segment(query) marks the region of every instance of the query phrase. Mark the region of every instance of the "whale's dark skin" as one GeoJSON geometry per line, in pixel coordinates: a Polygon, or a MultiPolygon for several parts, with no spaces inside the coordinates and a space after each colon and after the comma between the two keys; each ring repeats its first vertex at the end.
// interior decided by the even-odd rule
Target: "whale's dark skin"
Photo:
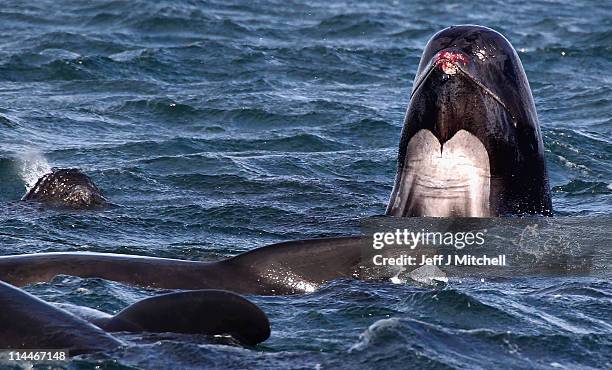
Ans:
{"type": "Polygon", "coordinates": [[[101,318],[91,321],[97,326],[109,332],[125,331],[130,332],[148,332],[216,335],[230,335],[242,344],[247,345],[255,345],[268,339],[270,335],[270,323],[264,312],[248,300],[234,293],[221,290],[196,290],[192,291],[165,294],[144,299],[131,305],[110,318],[101,318]]]}
{"type": "MultiPolygon", "coordinates": [[[[241,294],[258,295],[282,295],[310,293],[317,290],[320,286],[338,279],[354,279],[376,281],[387,281],[402,272],[396,266],[384,267],[373,265],[373,255],[397,257],[400,253],[420,260],[422,256],[433,256],[439,254],[452,254],[457,251],[452,245],[445,248],[433,245],[419,245],[413,249],[400,246],[400,250],[389,246],[377,251],[372,248],[372,238],[364,236],[299,240],[269,245],[217,262],[206,262],[128,255],[82,252],[61,252],[6,256],[0,257],[0,280],[19,286],[48,281],[60,274],[72,275],[87,278],[100,278],[144,287],[193,290],[210,289],[221,289],[241,294]]],[[[498,276],[503,277],[541,275],[554,276],[566,274],[567,270],[561,265],[544,265],[534,261],[504,266],[502,270],[494,267],[482,270],[452,266],[444,266],[444,271],[453,276],[498,276]]],[[[503,245],[492,248],[482,248],[477,250],[490,254],[504,251],[503,245]]],[[[478,228],[489,227],[476,220],[471,225],[478,228]]],[[[459,224],[460,230],[465,230],[465,225],[470,225],[466,218],[459,224]]],[[[508,260],[513,259],[512,250],[507,250],[508,260]]],[[[578,266],[572,266],[572,273],[579,273],[578,266]]]]}
{"type": "Polygon", "coordinates": [[[243,294],[272,295],[293,294],[313,291],[320,285],[338,278],[367,278],[361,266],[369,238],[359,237],[343,237],[285,242],[262,247],[219,262],[204,262],[102,253],[82,253],[63,252],[8,256],[0,256],[0,279],[18,286],[47,281],[60,274],[84,277],[97,277],[141,286],[168,289],[221,289],[243,294]]]}
{"type": "Polygon", "coordinates": [[[0,348],[13,349],[68,349],[71,355],[90,352],[105,351],[118,347],[124,344],[106,332],[148,332],[217,335],[230,335],[240,343],[246,345],[254,345],[266,340],[270,334],[270,326],[268,318],[256,305],[234,293],[220,290],[197,290],[164,294],[141,300],[129,306],[113,316],[91,309],[80,310],[66,305],[52,305],[39,299],[24,291],[4,282],[0,282],[0,348]]]}
{"type": "MultiPolygon", "coordinates": [[[[395,216],[438,216],[442,217],[465,216],[495,216],[533,214],[552,215],[552,206],[542,140],[536,111],[530,88],[520,60],[512,45],[499,33],[486,27],[467,25],[446,28],[433,36],[426,46],[416,75],[400,141],[397,172],[394,188],[385,214],[395,216]],[[479,140],[487,151],[481,167],[486,167],[485,179],[490,185],[472,191],[488,191],[484,196],[488,201],[481,213],[470,213],[460,207],[441,211],[438,203],[442,197],[449,196],[450,184],[445,181],[431,181],[431,168],[423,168],[426,185],[420,188],[414,184],[416,175],[406,170],[406,163],[410,163],[409,142],[422,129],[431,132],[442,146],[462,129],[474,140],[461,145],[470,146],[479,140]],[[428,209],[422,205],[429,192],[435,193],[437,186],[444,192],[433,200],[434,206],[428,209]]],[[[459,171],[456,167],[449,170],[455,175],[459,171]]]]}
{"type": "Polygon", "coordinates": [[[0,348],[7,349],[66,349],[73,355],[82,353],[109,350],[124,344],[100,328],[63,310],[53,306],[41,300],[22,290],[0,281],[0,348]]]}
{"type": "Polygon", "coordinates": [[[22,200],[43,203],[53,207],[77,209],[96,209],[108,207],[109,203],[100,190],[93,182],[90,178],[78,169],[71,168],[69,169],[53,169],[51,173],[43,175],[31,189],[23,196],[22,200]]]}

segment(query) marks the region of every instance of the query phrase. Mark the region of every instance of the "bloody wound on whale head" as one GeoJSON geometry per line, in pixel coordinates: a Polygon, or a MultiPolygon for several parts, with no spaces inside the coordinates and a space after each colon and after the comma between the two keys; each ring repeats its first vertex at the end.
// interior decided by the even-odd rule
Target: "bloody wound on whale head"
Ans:
{"type": "Polygon", "coordinates": [[[434,64],[438,65],[447,74],[454,74],[457,72],[457,68],[456,63],[461,63],[464,65],[468,65],[468,58],[461,53],[454,52],[448,51],[441,51],[436,55],[434,60],[434,64]]]}
{"type": "Polygon", "coordinates": [[[482,217],[529,214],[553,215],[542,140],[535,107],[530,88],[519,57],[506,38],[494,30],[480,26],[465,25],[446,28],[433,36],[424,50],[415,79],[400,141],[397,175],[386,213],[393,216],[482,217]]]}

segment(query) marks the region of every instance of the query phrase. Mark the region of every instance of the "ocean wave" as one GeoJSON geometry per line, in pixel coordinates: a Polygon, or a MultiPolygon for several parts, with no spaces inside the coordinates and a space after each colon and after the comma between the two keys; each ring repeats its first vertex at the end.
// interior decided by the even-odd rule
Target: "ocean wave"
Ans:
{"type": "Polygon", "coordinates": [[[373,19],[370,14],[342,14],[327,18],[319,22],[317,25],[302,29],[301,32],[311,37],[328,37],[332,38],[339,37],[351,37],[362,36],[366,33],[370,35],[384,32],[389,26],[388,23],[378,19],[373,19]]]}
{"type": "Polygon", "coordinates": [[[609,188],[609,184],[604,182],[596,182],[584,181],[577,179],[573,180],[566,184],[554,187],[552,190],[556,192],[560,192],[569,195],[590,195],[595,196],[599,194],[612,194],[612,189],[609,188]]]}

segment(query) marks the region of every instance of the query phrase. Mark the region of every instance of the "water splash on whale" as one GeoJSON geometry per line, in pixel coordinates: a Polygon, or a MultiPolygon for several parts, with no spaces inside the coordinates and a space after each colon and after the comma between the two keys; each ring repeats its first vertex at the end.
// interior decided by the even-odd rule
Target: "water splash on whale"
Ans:
{"type": "Polygon", "coordinates": [[[25,185],[25,189],[26,193],[36,184],[39,178],[46,174],[51,172],[51,167],[46,158],[41,153],[34,151],[26,152],[20,160],[19,169],[19,174],[25,185]]]}

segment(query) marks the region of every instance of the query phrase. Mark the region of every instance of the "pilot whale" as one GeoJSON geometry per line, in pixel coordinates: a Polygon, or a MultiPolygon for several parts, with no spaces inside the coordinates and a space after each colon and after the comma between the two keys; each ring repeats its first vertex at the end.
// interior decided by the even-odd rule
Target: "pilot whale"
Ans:
{"type": "Polygon", "coordinates": [[[0,280],[0,348],[11,349],[67,349],[70,355],[114,349],[126,344],[109,333],[116,332],[164,332],[213,335],[230,335],[241,344],[254,345],[267,339],[270,334],[270,327],[268,318],[256,305],[234,293],[218,290],[200,290],[170,293],[147,298],[132,304],[115,315],[111,315],[92,309],[87,309],[69,305],[55,306],[0,280]]]}
{"type": "MultiPolygon", "coordinates": [[[[520,60],[509,42],[496,31],[480,26],[456,26],[445,29],[434,35],[425,48],[414,83],[399,146],[397,174],[386,212],[390,216],[475,217],[491,217],[509,215],[552,215],[552,208],[542,140],[532,95],[520,60]]],[[[92,253],[49,253],[0,257],[0,279],[19,286],[48,280],[59,274],[102,278],[136,285],[175,289],[222,289],[244,294],[276,295],[312,292],[324,283],[340,278],[368,279],[386,277],[379,274],[368,275],[363,256],[365,237],[343,237],[286,242],[265,246],[219,262],[203,262],[135,256],[92,253]]]]}
{"type": "Polygon", "coordinates": [[[102,208],[109,206],[109,203],[101,191],[86,174],[75,168],[62,169],[54,168],[51,173],[48,173],[39,178],[35,185],[22,197],[23,201],[37,202],[60,208],[85,209],[102,208]]]}
{"type": "Polygon", "coordinates": [[[463,25],[446,28],[433,36],[424,50],[415,79],[400,141],[395,182],[386,211],[390,216],[484,217],[531,214],[552,215],[552,206],[543,145],[535,106],[527,78],[518,55],[508,40],[498,32],[482,26],[463,25]]]}

